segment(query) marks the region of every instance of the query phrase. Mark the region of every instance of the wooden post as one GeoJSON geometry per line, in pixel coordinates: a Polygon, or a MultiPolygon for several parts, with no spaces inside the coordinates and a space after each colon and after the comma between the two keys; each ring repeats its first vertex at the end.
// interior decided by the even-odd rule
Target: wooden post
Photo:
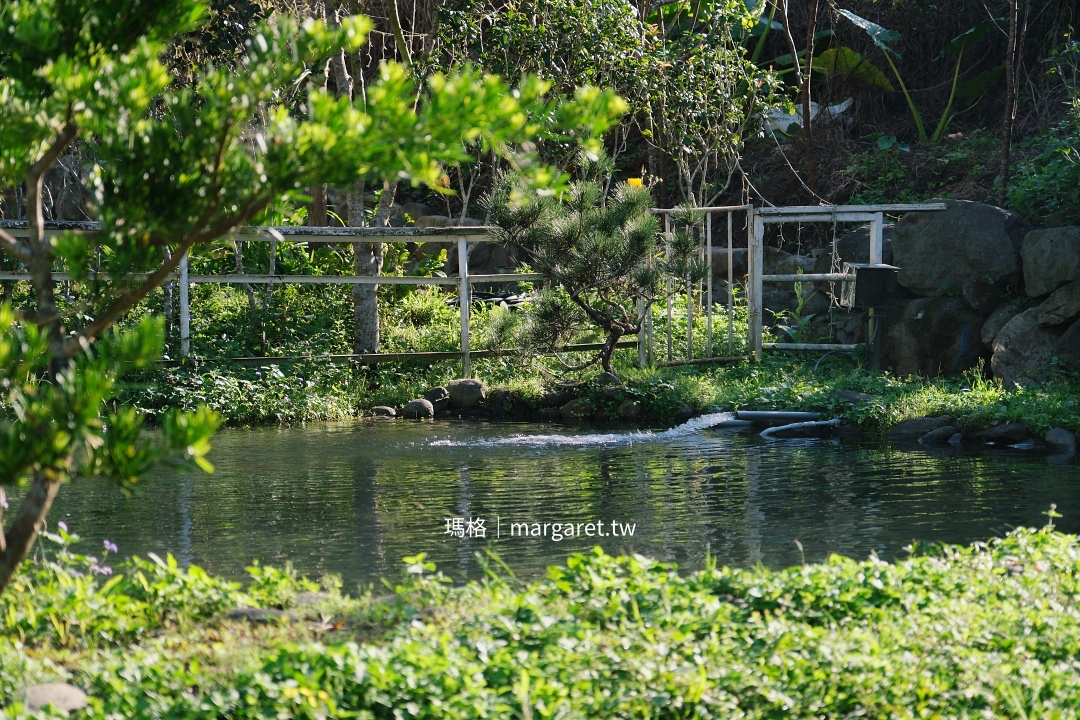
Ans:
{"type": "Polygon", "coordinates": [[[460,342],[462,367],[462,376],[470,379],[471,373],[469,323],[471,307],[470,292],[470,283],[468,275],[467,238],[463,236],[458,238],[459,292],[459,297],[461,332],[460,342]]]}
{"type": "Polygon", "coordinates": [[[188,262],[188,256],[186,252],[180,263],[180,282],[179,286],[180,296],[180,325],[181,355],[187,357],[190,353],[190,314],[188,273],[189,269],[188,262]]]}
{"type": "Polygon", "coordinates": [[[762,355],[762,314],[763,286],[764,222],[762,218],[754,213],[751,208],[752,227],[748,257],[749,272],[748,293],[749,317],[749,332],[750,354],[755,362],[760,362],[762,355]]]}

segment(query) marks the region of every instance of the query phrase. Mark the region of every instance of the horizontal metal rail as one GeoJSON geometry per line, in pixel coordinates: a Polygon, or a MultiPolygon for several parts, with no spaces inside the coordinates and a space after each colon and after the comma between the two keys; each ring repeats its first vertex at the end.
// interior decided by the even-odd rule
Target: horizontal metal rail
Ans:
{"type": "MultiPolygon", "coordinates": [[[[188,282],[195,284],[303,284],[326,285],[434,285],[457,286],[461,282],[457,276],[441,277],[397,276],[331,276],[244,274],[232,274],[219,275],[188,275],[188,282]]],[[[468,276],[471,282],[500,282],[537,281],[543,279],[542,275],[531,273],[468,276]]],[[[15,281],[30,281],[30,274],[0,271],[0,280],[15,281]]],[[[80,281],[91,282],[95,280],[112,281],[111,275],[89,275],[80,281]]],[[[52,273],[55,281],[75,281],[75,277],[68,273],[52,273]]],[[[127,280],[144,281],[148,277],[148,273],[132,273],[124,276],[127,280]]],[[[181,276],[175,273],[166,278],[167,281],[177,281],[181,276]]]]}
{"type": "Polygon", "coordinates": [[[755,214],[764,216],[781,215],[787,216],[796,215],[821,215],[830,216],[834,214],[857,214],[887,212],[893,213],[944,210],[947,206],[943,203],[916,203],[912,204],[879,204],[865,205],[799,206],[763,207],[755,209],[755,214]]]}
{"type": "MultiPolygon", "coordinates": [[[[238,357],[214,360],[214,361],[247,366],[278,365],[306,361],[318,361],[333,364],[359,364],[366,365],[387,362],[425,362],[460,359],[461,355],[460,351],[433,351],[421,352],[311,355],[292,356],[238,357]]],[[[561,348],[556,352],[565,353],[589,352],[603,349],[606,343],[582,343],[570,345],[561,348]]],[[[514,354],[523,351],[519,348],[470,351],[470,357],[496,357],[514,354]]],[[[161,360],[159,364],[166,367],[176,367],[182,365],[184,360],[161,360]]],[[[636,347],[637,340],[627,340],[616,343],[616,348],[636,347]]]]}
{"type": "Polygon", "coordinates": [[[860,345],[856,344],[820,343],[762,343],[762,348],[767,349],[802,351],[827,351],[850,352],[856,350],[860,345]]]}
{"type": "Polygon", "coordinates": [[[808,273],[806,274],[790,274],[762,275],[762,282],[795,282],[834,281],[850,280],[853,276],[843,273],[808,273]]]}

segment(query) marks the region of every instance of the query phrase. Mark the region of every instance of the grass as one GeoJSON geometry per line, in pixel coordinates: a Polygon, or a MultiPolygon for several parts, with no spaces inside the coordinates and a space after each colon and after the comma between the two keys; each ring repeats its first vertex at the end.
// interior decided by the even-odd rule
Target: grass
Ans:
{"type": "MultiPolygon", "coordinates": [[[[127,377],[120,401],[153,414],[167,408],[193,409],[204,403],[222,415],[228,425],[248,425],[342,420],[362,416],[377,405],[399,406],[460,375],[459,361],[387,363],[374,367],[334,365],[315,359],[299,359],[289,364],[244,367],[216,359],[233,356],[270,355],[306,356],[349,352],[345,320],[352,317],[347,289],[329,288],[315,295],[292,286],[276,289],[268,304],[252,314],[242,291],[228,287],[196,286],[200,295],[193,304],[192,357],[185,365],[127,377]]],[[[1003,420],[1021,422],[1037,433],[1059,426],[1080,433],[1080,377],[1060,372],[1040,386],[1007,391],[996,381],[984,379],[981,367],[957,377],[928,380],[868,371],[846,356],[797,356],[771,351],[761,364],[743,362],[730,365],[638,368],[634,349],[616,353],[616,370],[626,384],[626,397],[642,401],[648,425],[670,425],[689,408],[696,413],[740,408],[814,410],[859,426],[871,436],[909,418],[948,414],[961,429],[978,429],[1003,420]],[[873,394],[871,401],[849,402],[835,396],[842,389],[873,394]]],[[[458,312],[438,291],[420,290],[383,303],[383,351],[458,350],[458,312]]],[[[491,387],[508,387],[527,403],[536,403],[546,386],[565,375],[552,358],[513,355],[473,359],[473,373],[491,387]]],[[[497,347],[494,329],[497,310],[476,309],[472,317],[473,346],[477,349],[497,347]]],[[[673,346],[676,356],[685,351],[688,333],[684,296],[673,302],[673,346]]],[[[694,315],[695,357],[707,354],[705,316],[699,312],[694,315]]],[[[734,353],[745,353],[745,306],[737,307],[734,353]]],[[[665,308],[655,308],[656,352],[665,353],[665,308]]],[[[726,324],[719,314],[715,321],[716,354],[726,354],[726,324]]],[[[616,404],[593,388],[595,404],[613,421],[616,404]]],[[[596,368],[572,377],[589,380],[596,368]]],[[[595,341],[597,337],[584,335],[580,341],[595,341]]]]}
{"type": "MultiPolygon", "coordinates": [[[[246,589],[167,560],[141,560],[102,575],[104,560],[79,555],[66,532],[19,575],[17,590],[0,597],[0,697],[12,698],[28,683],[67,680],[93,696],[85,717],[266,718],[390,718],[567,717],[624,718],[1075,717],[1080,709],[1080,541],[1047,525],[966,547],[915,547],[910,558],[894,564],[834,557],[824,563],[779,570],[718,568],[682,575],[674,567],[639,557],[612,558],[599,552],[573,556],[542,580],[523,584],[493,569],[487,581],[452,587],[422,555],[406,558],[405,580],[387,595],[341,594],[339,580],[326,578],[317,605],[297,607],[299,596],[316,585],[292,573],[254,565],[246,589]],[[297,620],[251,624],[226,618],[227,609],[240,606],[296,608],[297,620]]],[[[0,717],[22,716],[19,704],[7,704],[0,717]]]]}

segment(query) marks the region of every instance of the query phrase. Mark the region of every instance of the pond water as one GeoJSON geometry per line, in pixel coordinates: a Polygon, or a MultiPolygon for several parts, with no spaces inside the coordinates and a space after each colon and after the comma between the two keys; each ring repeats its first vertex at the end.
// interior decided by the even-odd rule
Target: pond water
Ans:
{"type": "Polygon", "coordinates": [[[468,422],[362,422],[301,427],[225,430],[214,439],[214,475],[162,471],[146,479],[138,497],[126,500],[113,485],[89,479],[63,487],[51,516],[85,538],[84,552],[98,550],[106,538],[120,545],[120,555],[172,552],[183,563],[197,563],[212,572],[240,579],[252,558],[271,565],[289,562],[309,576],[338,572],[348,587],[400,577],[403,556],[423,552],[455,579],[482,575],[476,554],[493,550],[518,576],[536,576],[568,555],[599,545],[613,553],[637,552],[697,570],[711,553],[722,565],[779,567],[826,558],[830,553],[896,559],[913,540],[965,543],[1001,534],[1018,525],[1042,525],[1051,502],[1064,516],[1058,525],[1071,533],[1080,530],[1080,471],[1026,454],[907,449],[821,440],[772,440],[701,428],[719,419],[714,415],[668,432],[600,433],[541,425],[468,422]],[[458,517],[463,531],[476,530],[482,517],[485,537],[453,535],[458,517]]]}

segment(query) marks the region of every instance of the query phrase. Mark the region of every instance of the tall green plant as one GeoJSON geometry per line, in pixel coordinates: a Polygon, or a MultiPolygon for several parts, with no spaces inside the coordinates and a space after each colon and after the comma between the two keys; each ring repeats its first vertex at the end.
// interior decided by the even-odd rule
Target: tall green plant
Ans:
{"type": "Polygon", "coordinates": [[[951,40],[937,57],[956,56],[956,61],[953,69],[949,95],[946,105],[932,134],[928,134],[923,118],[910,93],[893,59],[902,57],[892,46],[903,39],[899,32],[885,28],[846,9],[839,9],[838,13],[864,31],[882,52],[904,96],[916,126],[920,140],[925,143],[938,143],[945,134],[955,114],[952,110],[958,95],[974,96],[975,102],[982,97],[1000,71],[983,74],[962,85],[959,83],[960,73],[964,52],[983,38],[994,22],[989,20],[981,22],[951,40]]]}

